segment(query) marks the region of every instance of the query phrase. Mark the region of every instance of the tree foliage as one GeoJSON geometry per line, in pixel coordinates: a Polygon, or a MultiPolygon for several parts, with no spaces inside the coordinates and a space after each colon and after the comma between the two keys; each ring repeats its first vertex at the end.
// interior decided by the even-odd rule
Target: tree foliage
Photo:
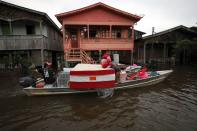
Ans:
{"type": "Polygon", "coordinates": [[[175,47],[177,50],[190,49],[196,49],[197,47],[197,38],[192,39],[190,40],[191,39],[186,39],[180,40],[175,43],[177,43],[175,47]]]}

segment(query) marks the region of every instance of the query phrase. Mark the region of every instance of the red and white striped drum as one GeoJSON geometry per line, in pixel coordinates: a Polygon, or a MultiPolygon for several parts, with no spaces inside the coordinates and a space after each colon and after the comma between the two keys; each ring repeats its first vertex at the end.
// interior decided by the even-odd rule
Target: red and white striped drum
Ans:
{"type": "Polygon", "coordinates": [[[115,85],[115,72],[113,69],[109,68],[105,68],[105,69],[100,66],[102,65],[92,64],[77,64],[70,72],[70,88],[74,89],[78,89],[95,88],[113,88],[115,85]]]}

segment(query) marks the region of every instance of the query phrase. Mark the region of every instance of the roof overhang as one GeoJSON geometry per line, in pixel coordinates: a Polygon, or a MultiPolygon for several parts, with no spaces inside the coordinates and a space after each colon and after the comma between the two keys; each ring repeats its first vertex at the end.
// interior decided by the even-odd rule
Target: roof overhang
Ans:
{"type": "Polygon", "coordinates": [[[62,23],[62,19],[65,17],[66,17],[80,13],[84,11],[86,11],[97,7],[101,7],[112,11],[117,13],[118,14],[122,15],[129,18],[130,19],[134,20],[135,23],[139,21],[142,17],[137,15],[132,14],[118,9],[105,4],[101,2],[97,3],[96,3],[92,5],[91,5],[78,9],[62,13],[58,14],[55,15],[59,22],[62,23]]]}

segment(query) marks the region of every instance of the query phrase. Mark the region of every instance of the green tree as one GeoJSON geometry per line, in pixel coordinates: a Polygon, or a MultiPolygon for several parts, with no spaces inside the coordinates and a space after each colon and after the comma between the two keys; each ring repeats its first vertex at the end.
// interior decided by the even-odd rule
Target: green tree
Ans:
{"type": "Polygon", "coordinates": [[[183,58],[180,59],[182,59],[184,64],[185,64],[188,59],[192,54],[193,51],[197,49],[197,38],[192,39],[190,40],[191,39],[187,39],[179,40],[177,41],[175,46],[176,52],[182,53],[183,58]]]}

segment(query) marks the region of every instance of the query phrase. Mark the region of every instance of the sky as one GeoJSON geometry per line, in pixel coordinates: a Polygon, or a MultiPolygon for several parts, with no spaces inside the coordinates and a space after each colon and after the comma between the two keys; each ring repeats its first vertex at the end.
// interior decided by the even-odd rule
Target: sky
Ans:
{"type": "Polygon", "coordinates": [[[179,25],[183,25],[189,27],[193,26],[197,26],[197,0],[2,0],[4,1],[35,10],[47,13],[54,22],[60,27],[61,25],[58,21],[55,16],[55,14],[57,14],[69,11],[87,6],[98,2],[102,2],[106,4],[124,11],[134,14],[139,15],[144,17],[135,25],[135,29],[142,31],[146,33],[146,35],[150,35],[152,32],[152,27],[156,28],[155,29],[155,33],[158,32],[171,28],[175,27],[179,25]]]}

